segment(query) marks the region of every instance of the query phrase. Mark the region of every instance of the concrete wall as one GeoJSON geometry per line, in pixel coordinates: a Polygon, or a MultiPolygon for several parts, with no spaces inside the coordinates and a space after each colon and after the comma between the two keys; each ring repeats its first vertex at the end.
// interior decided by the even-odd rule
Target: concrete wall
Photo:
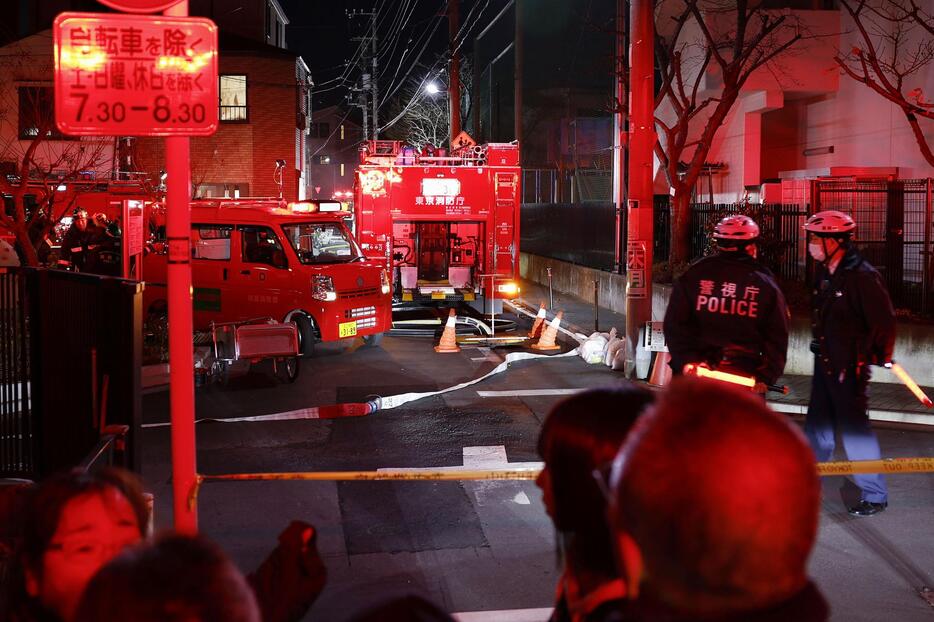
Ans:
{"type": "MultiPolygon", "coordinates": [[[[625,275],[614,274],[527,253],[520,253],[520,276],[525,279],[548,286],[547,268],[552,267],[552,283],[554,290],[589,301],[593,301],[593,281],[598,280],[599,305],[619,313],[625,313],[625,275]]],[[[934,386],[934,367],[930,364],[934,359],[934,326],[928,325],[899,323],[894,356],[922,386],[934,386]]],[[[792,321],[785,373],[791,375],[811,375],[813,366],[813,355],[809,352],[810,334],[810,318],[796,317],[792,321]]],[[[663,320],[671,289],[669,285],[653,284],[653,320],[663,320]]],[[[898,383],[897,379],[888,371],[876,369],[872,380],[887,383],[898,383]]]]}

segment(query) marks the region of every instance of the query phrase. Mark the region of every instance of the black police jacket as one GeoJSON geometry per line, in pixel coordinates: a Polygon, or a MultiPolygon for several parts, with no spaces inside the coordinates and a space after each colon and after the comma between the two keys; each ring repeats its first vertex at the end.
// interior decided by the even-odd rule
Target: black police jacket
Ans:
{"type": "Polygon", "coordinates": [[[789,315],[785,299],[771,272],[747,253],[730,251],[697,260],[674,284],[664,320],[664,332],[673,370],[679,374],[685,364],[701,362],[719,365],[727,358],[734,370],[754,375],[765,384],[774,384],[784,370],[789,330],[789,315]]]}
{"type": "Polygon", "coordinates": [[[893,305],[880,275],[854,248],[849,248],[832,276],[823,264],[817,267],[812,302],[812,351],[821,358],[825,369],[833,375],[868,364],[878,365],[891,360],[894,346],[896,325],[893,305]]]}

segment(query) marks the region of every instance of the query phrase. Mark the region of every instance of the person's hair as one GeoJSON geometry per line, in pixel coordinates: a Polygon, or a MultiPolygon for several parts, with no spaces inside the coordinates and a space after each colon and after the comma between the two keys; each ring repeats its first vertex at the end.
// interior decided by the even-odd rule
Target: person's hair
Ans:
{"type": "Polygon", "coordinates": [[[453,622],[453,618],[438,606],[421,596],[414,594],[407,594],[388,598],[382,603],[366,609],[350,617],[351,622],[383,622],[388,620],[394,622],[453,622]]]}
{"type": "Polygon", "coordinates": [[[676,379],[651,413],[638,423],[616,459],[621,473],[615,483],[616,527],[628,533],[641,550],[647,587],[668,606],[688,616],[719,615],[762,608],[786,599],[806,585],[806,563],[817,533],[820,491],[814,456],[802,433],[786,418],[771,411],[758,396],[718,381],[689,378],[676,379]]]}
{"type": "Polygon", "coordinates": [[[90,582],[78,607],[75,622],[103,622],[131,620],[135,622],[259,622],[260,616],[254,595],[240,571],[219,547],[201,536],[187,536],[172,534],[158,539],[152,544],[143,544],[126,550],[103,567],[90,582]]]}
{"type": "Polygon", "coordinates": [[[557,530],[574,538],[576,559],[591,568],[612,576],[616,574],[610,530],[606,521],[606,497],[594,474],[594,470],[602,470],[610,464],[637,418],[654,399],[653,393],[634,384],[622,387],[590,390],[570,397],[558,403],[547,416],[538,440],[538,450],[549,471],[554,508],[554,523],[557,530]]]}
{"type": "Polygon", "coordinates": [[[123,495],[131,505],[137,520],[141,535],[145,533],[148,517],[148,510],[139,479],[131,472],[113,467],[108,467],[94,473],[76,469],[55,474],[39,483],[31,493],[27,501],[24,519],[23,550],[24,561],[40,576],[42,572],[42,558],[56,531],[65,505],[73,499],[87,494],[100,493],[112,488],[123,495]]]}

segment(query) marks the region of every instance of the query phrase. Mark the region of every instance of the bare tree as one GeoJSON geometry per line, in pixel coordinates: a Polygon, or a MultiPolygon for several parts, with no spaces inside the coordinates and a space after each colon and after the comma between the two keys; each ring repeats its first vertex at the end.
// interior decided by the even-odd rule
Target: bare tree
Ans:
{"type": "Polygon", "coordinates": [[[913,0],[881,0],[871,3],[866,0],[841,0],[841,5],[852,18],[861,41],[845,53],[838,53],[835,60],[845,74],[868,87],[900,108],[909,124],[923,157],[934,167],[934,150],[921,125],[921,119],[934,120],[934,102],[926,99],[921,84],[930,73],[934,56],[934,16],[920,8],[913,0]]]}
{"type": "Polygon", "coordinates": [[[656,152],[673,192],[671,207],[671,263],[681,263],[687,261],[690,219],[688,213],[692,191],[702,171],[717,132],[724,122],[750,76],[771,62],[802,38],[802,25],[796,16],[764,10],[762,0],[656,0],[655,45],[656,66],[661,75],[661,87],[655,102],[655,121],[659,136],[656,152]],[[708,86],[712,78],[720,81],[715,89],[708,86]]]}
{"type": "MultiPolygon", "coordinates": [[[[400,116],[398,123],[389,130],[387,136],[402,140],[420,149],[426,144],[440,146],[448,143],[450,128],[449,92],[443,89],[434,94],[426,92],[427,80],[413,80],[400,91],[401,96],[392,108],[391,119],[400,116]]],[[[465,127],[465,122],[470,119],[472,100],[472,69],[467,58],[461,60],[460,80],[461,88],[461,127],[465,127]]]]}
{"type": "Polygon", "coordinates": [[[15,236],[17,246],[27,265],[39,265],[36,246],[73,206],[75,193],[69,201],[57,190],[61,185],[79,178],[82,172],[99,169],[109,162],[112,138],[67,139],[57,133],[54,120],[52,86],[35,85],[35,59],[28,50],[10,46],[0,60],[0,161],[11,163],[16,171],[0,177],[0,191],[13,199],[0,212],[0,227],[6,228],[15,236]]]}

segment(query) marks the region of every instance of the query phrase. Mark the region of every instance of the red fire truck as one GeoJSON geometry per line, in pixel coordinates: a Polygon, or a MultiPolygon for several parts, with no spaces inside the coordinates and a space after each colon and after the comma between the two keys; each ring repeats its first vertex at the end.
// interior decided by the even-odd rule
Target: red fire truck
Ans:
{"type": "Polygon", "coordinates": [[[472,302],[481,310],[500,311],[503,298],[514,298],[518,290],[520,176],[518,144],[487,144],[461,148],[448,155],[432,153],[419,155],[414,148],[397,141],[370,141],[361,152],[361,164],[356,173],[354,210],[357,238],[367,257],[380,259],[391,268],[394,298],[397,302],[472,302]],[[479,301],[480,295],[491,302],[479,301]]]}
{"type": "MultiPolygon", "coordinates": [[[[307,356],[313,354],[316,341],[334,341],[361,336],[367,345],[377,345],[391,326],[391,306],[389,277],[380,262],[366,259],[345,224],[341,211],[322,211],[318,202],[287,203],[275,198],[250,198],[235,200],[195,200],[191,202],[192,235],[191,239],[194,322],[195,330],[208,331],[212,322],[229,323],[264,317],[296,324],[302,353],[307,356]]],[[[167,257],[162,247],[144,259],[144,306],[150,317],[166,309],[167,257]]]]}

